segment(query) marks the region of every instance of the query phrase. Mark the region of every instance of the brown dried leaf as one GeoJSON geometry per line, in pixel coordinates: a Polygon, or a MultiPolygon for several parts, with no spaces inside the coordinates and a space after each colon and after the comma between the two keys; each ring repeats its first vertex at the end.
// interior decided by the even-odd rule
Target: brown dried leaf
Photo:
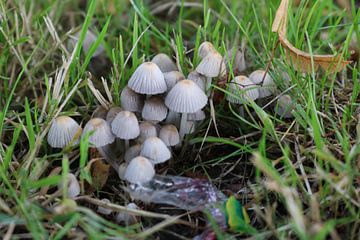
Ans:
{"type": "Polygon", "coordinates": [[[320,68],[324,69],[327,73],[335,73],[340,71],[345,68],[351,61],[342,60],[342,56],[330,55],[312,55],[297,48],[290,43],[286,37],[287,21],[287,12],[289,5],[289,0],[282,0],[276,14],[272,27],[272,31],[278,33],[281,45],[285,48],[288,62],[292,64],[296,70],[303,72],[310,73],[312,72],[312,58],[314,62],[314,72],[320,68]]]}

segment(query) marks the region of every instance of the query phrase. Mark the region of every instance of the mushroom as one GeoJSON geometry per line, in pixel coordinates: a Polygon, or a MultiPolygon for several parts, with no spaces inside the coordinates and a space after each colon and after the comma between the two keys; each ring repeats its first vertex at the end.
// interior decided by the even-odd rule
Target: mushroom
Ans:
{"type": "Polygon", "coordinates": [[[160,69],[163,73],[174,71],[177,71],[177,68],[175,64],[168,55],[167,55],[163,53],[158,53],[160,54],[155,55],[151,61],[152,62],[156,64],[160,69]]]}
{"type": "Polygon", "coordinates": [[[194,113],[190,113],[188,116],[188,120],[191,121],[201,121],[205,119],[206,117],[205,112],[202,110],[198,110],[198,111],[194,113]]]}
{"type": "Polygon", "coordinates": [[[168,113],[167,117],[165,121],[165,122],[169,124],[173,124],[178,128],[180,127],[181,115],[180,113],[169,110],[168,113]]]}
{"type": "MultiPolygon", "coordinates": [[[[92,32],[89,30],[87,30],[84,40],[82,44],[82,49],[85,54],[88,54],[90,49],[92,46],[96,41],[98,37],[92,32]]],[[[70,49],[68,50],[73,50],[79,40],[81,32],[81,30],[77,32],[76,31],[75,36],[70,36],[68,48],[70,49]]],[[[102,43],[97,48],[92,56],[93,57],[99,56],[100,55],[105,52],[105,49],[102,43]]]]}
{"type": "Polygon", "coordinates": [[[166,92],[167,86],[165,81],[164,76],[160,69],[155,63],[151,62],[144,62],[137,68],[130,78],[127,86],[137,93],[151,95],[160,94],[166,92]]]}
{"type": "Polygon", "coordinates": [[[125,140],[125,149],[127,150],[129,147],[129,141],[130,139],[134,139],[139,136],[140,133],[139,124],[135,114],[129,111],[120,111],[116,116],[112,123],[111,128],[113,133],[118,137],[125,140]]]}
{"type": "Polygon", "coordinates": [[[244,51],[240,51],[240,50],[233,48],[235,49],[229,49],[227,53],[228,54],[224,56],[224,62],[228,69],[230,69],[230,65],[235,73],[237,73],[244,72],[246,69],[246,64],[244,51]]]}
{"type": "Polygon", "coordinates": [[[216,50],[212,43],[206,41],[202,43],[201,43],[198,50],[198,55],[200,58],[201,59],[205,58],[208,54],[212,52],[216,52],[216,50]]]}
{"type": "Polygon", "coordinates": [[[146,139],[142,145],[140,155],[149,159],[153,164],[157,164],[162,163],[170,159],[171,157],[171,153],[164,142],[159,138],[157,137],[151,137],[146,139]]]}
{"type": "MultiPolygon", "coordinates": [[[[136,215],[133,214],[126,211],[120,211],[116,216],[116,222],[120,223],[124,222],[127,225],[131,225],[136,223],[137,222],[136,215]]],[[[131,209],[138,209],[138,206],[134,203],[129,203],[126,207],[126,208],[131,209]]]]}
{"type": "Polygon", "coordinates": [[[166,106],[173,111],[182,113],[181,121],[180,126],[180,139],[184,138],[186,128],[187,116],[188,113],[194,113],[203,108],[207,103],[207,97],[204,93],[193,81],[189,80],[182,80],[173,87],[166,97],[165,102],[166,106]]]}
{"type": "Polygon", "coordinates": [[[212,51],[206,55],[199,64],[196,69],[197,72],[207,77],[206,82],[206,92],[208,92],[211,86],[212,77],[213,78],[218,76],[222,76],[226,74],[226,67],[222,57],[218,52],[212,52],[212,51]]]}
{"type": "Polygon", "coordinates": [[[122,108],[127,111],[137,112],[141,112],[142,109],[144,104],[144,96],[141,96],[143,95],[137,93],[130,88],[129,87],[125,87],[122,91],[120,96],[121,104],[122,108]]]}
{"type": "Polygon", "coordinates": [[[82,135],[84,137],[85,135],[90,133],[89,139],[89,143],[93,145],[95,147],[101,147],[112,143],[115,139],[115,137],[111,131],[110,126],[104,119],[98,118],[92,118],[92,119],[88,121],[84,128],[82,135]]]}
{"type": "Polygon", "coordinates": [[[113,107],[111,108],[110,108],[106,116],[106,120],[109,124],[110,126],[113,120],[116,116],[117,114],[123,110],[121,107],[113,107]]]}
{"type": "Polygon", "coordinates": [[[173,71],[169,72],[165,72],[164,74],[164,78],[167,85],[167,91],[169,91],[174,87],[177,82],[182,80],[186,78],[184,76],[181,72],[177,71],[173,71]]]}
{"type": "Polygon", "coordinates": [[[156,137],[157,135],[157,130],[155,126],[151,122],[145,121],[141,123],[140,122],[139,128],[140,126],[140,134],[138,138],[138,141],[141,143],[143,143],[147,138],[152,137],[156,137]]]}
{"type": "Polygon", "coordinates": [[[228,91],[233,95],[227,94],[226,99],[230,102],[237,104],[242,104],[250,99],[252,100],[256,100],[259,96],[259,92],[254,83],[250,79],[245,76],[240,76],[235,77],[229,84],[228,89],[228,91]]]}
{"type": "Polygon", "coordinates": [[[54,119],[48,132],[47,141],[51,147],[56,148],[63,148],[71,143],[76,144],[80,143],[79,142],[79,137],[80,135],[82,130],[80,126],[75,120],[70,117],[66,116],[61,116],[54,119]]]}
{"type": "Polygon", "coordinates": [[[249,79],[256,84],[260,84],[261,86],[262,87],[258,88],[259,94],[259,98],[265,98],[269,96],[271,96],[275,89],[275,85],[273,80],[270,75],[263,70],[256,70],[249,75],[249,79]],[[265,75],[265,79],[264,77],[265,75]]]}
{"type": "Polygon", "coordinates": [[[292,118],[293,116],[292,112],[294,109],[295,108],[294,103],[292,99],[289,95],[283,95],[278,98],[277,103],[274,109],[275,113],[283,118],[292,118]]]}
{"type": "Polygon", "coordinates": [[[132,146],[125,152],[124,159],[127,164],[128,163],[134,158],[140,155],[141,149],[141,144],[136,144],[132,146]]]}
{"type": "Polygon", "coordinates": [[[177,129],[174,125],[170,124],[167,124],[161,128],[159,135],[159,138],[164,142],[166,146],[174,146],[180,143],[180,137],[177,129]]]}
{"type": "MultiPolygon", "coordinates": [[[[75,175],[71,173],[68,173],[67,178],[67,197],[71,199],[73,199],[79,195],[80,193],[80,185],[75,175]]],[[[58,184],[58,188],[59,190],[63,189],[64,185],[64,182],[62,182],[58,184]]]]}
{"type": "Polygon", "coordinates": [[[153,165],[147,158],[140,156],[138,156],[130,161],[124,175],[125,180],[129,181],[128,182],[136,184],[137,183],[144,183],[149,181],[154,177],[155,173],[155,171],[153,165]]]}
{"type": "Polygon", "coordinates": [[[206,77],[205,77],[197,72],[198,71],[193,71],[188,74],[188,79],[193,81],[198,85],[200,89],[204,92],[206,91],[206,77]]]}
{"type": "Polygon", "coordinates": [[[162,97],[158,96],[152,96],[146,100],[142,111],[142,118],[149,121],[154,121],[156,122],[164,120],[166,118],[168,109],[167,108],[164,103],[164,101],[162,97]]]}
{"type": "MultiPolygon", "coordinates": [[[[113,212],[112,211],[111,209],[100,206],[98,206],[97,211],[99,213],[105,215],[109,215],[113,212]]],[[[103,199],[101,199],[101,201],[107,203],[111,203],[109,199],[105,198],[103,199]]]]}

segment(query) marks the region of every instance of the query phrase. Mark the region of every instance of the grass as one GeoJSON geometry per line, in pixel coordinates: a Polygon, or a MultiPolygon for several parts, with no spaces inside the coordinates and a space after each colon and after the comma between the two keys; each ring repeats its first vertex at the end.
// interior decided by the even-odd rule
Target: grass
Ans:
{"type": "MultiPolygon", "coordinates": [[[[359,68],[357,62],[352,63],[345,71],[335,75],[322,72],[304,74],[295,71],[291,65],[285,63],[285,53],[281,47],[274,49],[277,44],[277,37],[270,29],[280,1],[206,1],[178,1],[161,5],[156,1],[115,0],[107,1],[25,1],[13,0],[0,2],[0,162],[0,234],[5,239],[15,238],[53,239],[85,237],[93,239],[116,238],[135,238],[188,239],[200,233],[204,224],[203,215],[176,210],[164,206],[139,204],[142,210],[136,210],[142,217],[138,224],[128,227],[116,224],[113,217],[104,217],[94,213],[102,198],[111,199],[113,211],[119,211],[131,200],[119,187],[122,183],[113,172],[104,188],[96,190],[87,198],[81,197],[75,202],[66,198],[66,194],[58,193],[54,187],[64,180],[68,171],[79,175],[83,182],[90,181],[89,164],[93,156],[88,153],[88,143],[86,139],[81,142],[80,147],[58,151],[51,149],[46,142],[46,133],[53,119],[60,114],[72,116],[84,124],[91,116],[98,103],[86,81],[90,78],[101,92],[105,92],[100,79],[88,73],[92,66],[91,59],[98,45],[104,43],[110,69],[106,81],[111,91],[114,105],[118,105],[120,92],[137,66],[160,51],[177,57],[182,73],[187,74],[200,63],[196,55],[201,41],[211,41],[222,54],[246,41],[247,75],[259,68],[265,69],[270,61],[269,72],[276,82],[280,93],[291,95],[295,102],[294,119],[283,119],[273,113],[274,102],[264,109],[254,102],[245,107],[245,117],[238,114],[238,107],[223,100],[213,102],[219,137],[216,132],[213,119],[209,117],[188,140],[176,157],[173,165],[164,167],[169,174],[207,178],[227,195],[235,194],[248,209],[253,230],[243,233],[223,232],[211,223],[219,238],[227,239],[231,236],[256,238],[341,239],[357,239],[360,231],[360,179],[359,68]],[[87,54],[80,50],[87,28],[97,33],[99,38],[87,54]],[[80,39],[74,52],[67,51],[66,44],[73,29],[81,30],[80,39]],[[289,82],[284,81],[283,71],[289,75],[289,82]]],[[[358,19],[360,14],[355,1],[351,0],[351,11],[342,10],[334,1],[303,1],[289,11],[288,38],[298,48],[313,53],[343,53],[349,59],[350,38],[359,39],[358,19]]],[[[228,93],[214,83],[213,90],[228,93]]],[[[230,70],[228,81],[236,75],[230,70]]],[[[208,106],[207,115],[212,111],[208,106]]]]}

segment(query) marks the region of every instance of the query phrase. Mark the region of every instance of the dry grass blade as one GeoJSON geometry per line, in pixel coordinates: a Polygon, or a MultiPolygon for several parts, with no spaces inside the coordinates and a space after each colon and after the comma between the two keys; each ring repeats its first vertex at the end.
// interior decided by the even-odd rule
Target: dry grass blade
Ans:
{"type": "Polygon", "coordinates": [[[272,27],[272,31],[278,33],[281,45],[285,48],[288,61],[294,66],[296,70],[307,73],[311,73],[313,69],[315,71],[320,68],[324,69],[327,73],[336,73],[340,71],[346,67],[350,62],[350,61],[343,60],[341,55],[316,55],[310,54],[299,49],[294,46],[290,43],[286,37],[287,23],[287,12],[289,5],[289,0],[282,0],[280,5],[277,11],[272,27]],[[312,68],[312,58],[314,62],[314,66],[312,68]]]}

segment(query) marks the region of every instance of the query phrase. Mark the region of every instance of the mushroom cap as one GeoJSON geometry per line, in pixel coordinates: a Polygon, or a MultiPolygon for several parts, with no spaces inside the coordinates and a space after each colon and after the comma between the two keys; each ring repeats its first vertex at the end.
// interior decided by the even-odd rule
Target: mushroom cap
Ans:
{"type": "Polygon", "coordinates": [[[73,141],[74,145],[75,144],[79,143],[79,137],[81,132],[81,128],[79,124],[73,119],[71,117],[65,116],[60,116],[55,119],[52,123],[48,133],[47,140],[50,146],[54,148],[63,148],[73,141]]]}
{"type": "Polygon", "coordinates": [[[237,76],[230,82],[228,88],[229,92],[235,95],[236,96],[231,96],[229,93],[226,97],[226,99],[230,102],[237,104],[242,104],[248,100],[249,99],[256,100],[259,96],[259,92],[255,85],[250,79],[245,76],[237,76]]]}
{"type": "Polygon", "coordinates": [[[245,56],[244,52],[237,49],[229,49],[224,58],[225,65],[229,68],[230,68],[229,60],[230,62],[233,70],[238,72],[242,72],[246,70],[246,65],[245,56]]]}
{"type": "Polygon", "coordinates": [[[84,128],[82,136],[90,132],[94,132],[89,136],[89,143],[95,146],[96,147],[101,147],[109,144],[115,141],[115,137],[111,131],[110,126],[104,119],[98,118],[91,118],[86,124],[84,128]]]}
{"type": "Polygon", "coordinates": [[[206,80],[205,76],[204,76],[200,74],[196,71],[193,71],[189,73],[188,78],[188,79],[193,81],[198,85],[200,89],[204,92],[206,91],[206,80]]]}
{"type": "Polygon", "coordinates": [[[106,116],[106,120],[111,126],[111,124],[113,120],[116,116],[117,114],[123,110],[121,107],[113,107],[111,108],[110,108],[106,116]]]}
{"type": "MultiPolygon", "coordinates": [[[[67,178],[67,185],[68,183],[67,192],[67,197],[71,199],[72,199],[79,195],[80,193],[80,185],[75,175],[71,173],[68,173],[67,178]]],[[[58,188],[59,190],[63,188],[64,186],[64,182],[60,182],[58,185],[58,188]]]]}
{"type": "MultiPolygon", "coordinates": [[[[126,211],[120,211],[116,216],[116,222],[121,223],[121,222],[125,222],[128,225],[135,224],[136,222],[136,215],[133,214],[126,211]]],[[[134,203],[129,203],[126,207],[126,208],[131,209],[138,209],[138,206],[134,203]]]]}
{"type": "Polygon", "coordinates": [[[140,156],[137,157],[131,160],[125,172],[124,178],[131,183],[144,183],[149,181],[154,177],[155,173],[154,166],[147,158],[140,156]]]}
{"type": "Polygon", "coordinates": [[[287,95],[283,95],[278,98],[277,103],[275,106],[274,111],[280,116],[284,118],[291,118],[293,117],[292,112],[293,109],[295,108],[294,103],[292,99],[289,95],[285,94],[287,95]]]}
{"type": "MultiPolygon", "coordinates": [[[[96,41],[98,37],[94,33],[89,30],[87,30],[82,46],[82,48],[83,52],[87,54],[89,51],[91,47],[96,41]]],[[[69,43],[69,49],[72,50],[74,49],[76,45],[79,40],[81,32],[81,30],[80,30],[73,35],[75,36],[70,36],[69,43]]],[[[104,51],[105,53],[105,49],[103,44],[100,44],[95,51],[92,57],[95,57],[101,55],[104,51]]]]}
{"type": "Polygon", "coordinates": [[[152,137],[156,137],[157,135],[157,130],[155,126],[151,122],[145,121],[141,123],[140,122],[139,128],[140,126],[140,131],[139,140],[141,143],[144,142],[147,138],[152,137]]]}
{"type": "Polygon", "coordinates": [[[202,43],[201,43],[198,50],[198,57],[199,55],[200,59],[202,59],[207,56],[210,52],[216,52],[216,50],[212,43],[206,41],[202,43]]]}
{"type": "MultiPolygon", "coordinates": [[[[112,211],[111,209],[100,206],[98,206],[97,211],[99,213],[105,215],[109,215],[113,212],[112,211]]],[[[107,203],[111,203],[109,199],[105,198],[104,198],[100,200],[107,203]]]]}
{"type": "Polygon", "coordinates": [[[128,87],[138,93],[143,94],[147,94],[151,95],[163,93],[167,91],[167,86],[165,81],[164,76],[160,69],[155,63],[151,62],[144,62],[137,68],[129,80],[128,87]]]}
{"type": "Polygon", "coordinates": [[[199,73],[207,77],[213,77],[222,76],[226,74],[226,67],[222,57],[218,52],[211,52],[205,56],[195,70],[199,73]]]}
{"type": "Polygon", "coordinates": [[[144,96],[141,95],[137,93],[130,88],[128,87],[126,87],[122,90],[120,98],[121,100],[121,105],[124,110],[128,111],[137,112],[141,112],[142,109],[144,104],[144,96]]]}
{"type": "Polygon", "coordinates": [[[141,152],[140,155],[145,157],[149,159],[153,164],[163,163],[171,158],[171,153],[166,145],[160,138],[156,137],[150,137],[145,140],[142,146],[141,152]]]}
{"type": "Polygon", "coordinates": [[[167,85],[167,91],[170,91],[175,85],[178,81],[185,79],[184,75],[181,72],[177,71],[172,71],[170,72],[165,72],[164,74],[164,78],[167,85]]]}
{"type": "Polygon", "coordinates": [[[127,164],[128,163],[134,158],[140,155],[141,149],[141,144],[136,144],[132,146],[125,152],[124,159],[127,164]]]}
{"type": "Polygon", "coordinates": [[[139,136],[140,132],[139,125],[137,118],[134,113],[133,113],[129,111],[120,111],[116,116],[111,125],[112,132],[118,137],[125,140],[133,139],[139,136]]]}
{"type": "Polygon", "coordinates": [[[262,86],[258,89],[259,91],[259,98],[264,98],[270,96],[274,92],[275,84],[271,76],[263,70],[256,70],[249,75],[249,79],[256,84],[261,84],[262,86]],[[266,73],[266,75],[263,82],[262,80],[265,74],[266,73]]]}
{"type": "Polygon", "coordinates": [[[143,119],[150,121],[161,121],[165,119],[166,118],[168,109],[167,108],[162,97],[158,96],[152,96],[146,100],[142,111],[142,115],[143,119]]]}
{"type": "Polygon", "coordinates": [[[159,138],[164,142],[166,146],[173,146],[177,145],[180,141],[180,138],[179,133],[176,127],[177,126],[171,125],[173,124],[169,124],[162,127],[159,134],[159,138]]]}
{"type": "Polygon", "coordinates": [[[203,108],[207,103],[208,98],[202,90],[198,87],[196,83],[190,80],[182,80],[175,85],[170,91],[167,95],[165,101],[166,106],[173,111],[183,113],[193,113],[203,108]]]}
{"type": "Polygon", "coordinates": [[[168,55],[167,55],[163,53],[158,53],[160,54],[155,55],[151,61],[152,62],[156,64],[164,74],[166,72],[177,71],[177,68],[175,64],[168,55]]]}
{"type": "Polygon", "coordinates": [[[205,112],[202,110],[198,110],[197,112],[188,114],[187,119],[187,120],[192,121],[201,121],[205,119],[206,117],[205,112]]]}

